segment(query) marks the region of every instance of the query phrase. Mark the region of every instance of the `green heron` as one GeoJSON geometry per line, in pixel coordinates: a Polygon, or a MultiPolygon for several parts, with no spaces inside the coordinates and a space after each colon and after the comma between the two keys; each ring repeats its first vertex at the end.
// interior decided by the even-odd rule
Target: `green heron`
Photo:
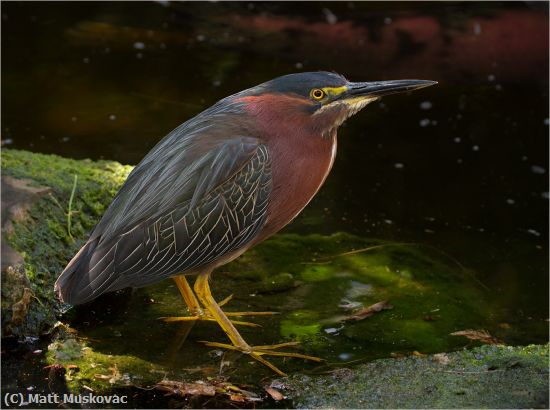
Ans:
{"type": "Polygon", "coordinates": [[[68,264],[56,282],[55,289],[62,301],[73,305],[88,302],[102,294],[127,287],[142,287],[173,278],[192,316],[165,319],[169,321],[200,320],[216,321],[226,333],[232,344],[204,342],[208,345],[235,350],[248,354],[281,375],[285,374],[261,356],[267,355],[295,357],[319,361],[316,357],[294,353],[280,352],[279,348],[297,344],[293,342],[274,345],[250,346],[233,325],[253,325],[247,322],[233,321],[227,317],[274,313],[268,312],[240,312],[224,313],[220,307],[211,294],[208,281],[212,271],[238,257],[247,250],[279,231],[299,214],[323,184],[333,164],[337,147],[336,132],[341,124],[368,104],[385,95],[413,90],[433,85],[434,81],[408,80],[352,83],[336,73],[312,72],[282,76],[225,98],[175,129],[157,144],[132,171],[86,243],[68,264]],[[185,278],[192,275],[197,276],[193,290],[185,278]]]}

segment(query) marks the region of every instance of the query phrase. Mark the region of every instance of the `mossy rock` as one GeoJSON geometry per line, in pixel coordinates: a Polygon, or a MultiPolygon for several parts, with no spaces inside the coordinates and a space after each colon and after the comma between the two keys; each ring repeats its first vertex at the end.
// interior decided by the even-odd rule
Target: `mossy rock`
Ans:
{"type": "MultiPolygon", "coordinates": [[[[99,219],[132,168],[112,161],[106,161],[72,160],[53,155],[46,155],[17,150],[3,149],[2,154],[2,173],[20,180],[27,180],[39,186],[50,188],[48,193],[44,195],[31,206],[25,219],[15,222],[6,239],[13,248],[24,257],[24,270],[30,281],[30,289],[33,295],[25,319],[26,325],[8,329],[3,326],[3,335],[26,336],[37,337],[41,333],[47,331],[56,321],[55,313],[62,308],[53,293],[53,284],[66,264],[84,242],[87,234],[99,219]],[[70,215],[70,233],[68,225],[69,201],[75,180],[77,175],[77,182],[70,215]]],[[[12,314],[3,304],[2,317],[12,314]]],[[[3,293],[8,291],[9,283],[3,283],[3,293]]]]}
{"type": "Polygon", "coordinates": [[[487,345],[473,349],[435,356],[377,360],[351,369],[342,368],[327,376],[314,376],[294,375],[275,384],[282,386],[296,408],[548,408],[548,345],[534,345],[518,347],[487,345]]]}

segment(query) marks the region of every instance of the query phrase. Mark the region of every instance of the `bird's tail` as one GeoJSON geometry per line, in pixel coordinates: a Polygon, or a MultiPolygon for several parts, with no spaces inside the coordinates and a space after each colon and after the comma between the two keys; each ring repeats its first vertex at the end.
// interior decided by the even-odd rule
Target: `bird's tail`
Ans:
{"type": "Polygon", "coordinates": [[[96,297],[81,291],[85,288],[89,287],[90,280],[88,276],[88,268],[90,260],[99,242],[99,237],[87,242],[72,259],[55,282],[54,289],[60,300],[63,302],[73,305],[81,304],[91,300],[96,297]]]}

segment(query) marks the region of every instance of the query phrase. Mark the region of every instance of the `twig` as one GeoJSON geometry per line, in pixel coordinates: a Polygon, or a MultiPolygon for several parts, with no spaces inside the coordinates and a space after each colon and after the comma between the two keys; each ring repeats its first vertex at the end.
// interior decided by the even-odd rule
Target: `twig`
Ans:
{"type": "Polygon", "coordinates": [[[319,258],[321,260],[330,259],[335,258],[343,256],[347,256],[351,255],[365,252],[380,248],[391,246],[417,245],[413,243],[387,243],[389,244],[384,244],[376,245],[351,251],[346,252],[335,255],[319,258]]]}
{"type": "Polygon", "coordinates": [[[37,301],[42,307],[45,307],[44,303],[31,291],[31,297],[37,301]]]}
{"type": "Polygon", "coordinates": [[[57,200],[52,194],[51,191],[48,195],[49,198],[60,208],[63,213],[65,210],[57,200]]]}
{"type": "Polygon", "coordinates": [[[476,276],[462,264],[455,258],[451,255],[434,246],[427,244],[410,244],[413,245],[429,248],[437,252],[446,257],[453,262],[462,269],[462,271],[472,278],[476,282],[487,291],[492,290],[486,285],[476,276]]]}
{"type": "Polygon", "coordinates": [[[488,374],[500,372],[504,372],[507,370],[503,369],[488,370],[480,371],[460,371],[446,370],[442,370],[432,369],[436,372],[446,373],[459,374],[488,374]]]}
{"type": "Polygon", "coordinates": [[[69,237],[74,240],[74,239],[71,233],[71,224],[72,208],[72,204],[74,197],[74,196],[76,189],[78,177],[76,173],[74,176],[74,180],[72,189],[71,194],[69,200],[67,216],[67,228],[69,237]]]}

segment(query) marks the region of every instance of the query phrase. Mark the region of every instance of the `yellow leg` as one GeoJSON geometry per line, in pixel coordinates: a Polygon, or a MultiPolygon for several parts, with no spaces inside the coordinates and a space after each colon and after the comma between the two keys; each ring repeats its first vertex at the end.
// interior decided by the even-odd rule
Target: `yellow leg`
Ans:
{"type": "Polygon", "coordinates": [[[321,361],[321,359],[311,356],[294,353],[279,352],[275,350],[281,347],[297,345],[296,341],[274,345],[250,346],[242,337],[229,319],[216,302],[211,294],[210,288],[208,283],[209,273],[199,275],[195,283],[194,288],[196,294],[203,306],[209,311],[211,315],[218,323],[231,341],[232,345],[213,342],[204,342],[206,345],[240,351],[249,355],[271,369],[276,373],[282,376],[286,376],[286,374],[266,360],[260,356],[267,355],[293,357],[316,361],[321,361]]]}
{"type": "Polygon", "coordinates": [[[179,275],[181,276],[172,277],[177,286],[184,300],[188,307],[191,314],[196,315],[201,315],[204,313],[199,303],[186,279],[184,275],[179,275]]]}
{"type": "MultiPolygon", "coordinates": [[[[216,321],[209,313],[204,311],[192,290],[184,275],[180,275],[172,278],[176,284],[184,301],[188,307],[191,316],[167,317],[162,317],[161,319],[166,322],[197,321],[197,320],[212,321],[216,321]]],[[[270,314],[273,312],[234,312],[231,316],[241,316],[257,314],[270,314]]],[[[261,326],[254,323],[241,321],[232,321],[234,324],[253,327],[258,327],[261,326]]],[[[223,305],[227,303],[232,297],[232,295],[223,300],[220,304],[223,305]]]]}

